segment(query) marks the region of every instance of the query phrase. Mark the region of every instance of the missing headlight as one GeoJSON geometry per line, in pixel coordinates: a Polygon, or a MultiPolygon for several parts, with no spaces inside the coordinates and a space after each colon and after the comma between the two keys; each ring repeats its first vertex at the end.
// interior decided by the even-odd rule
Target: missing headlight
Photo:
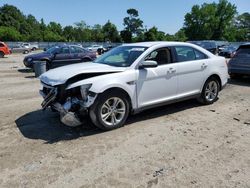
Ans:
{"type": "Polygon", "coordinates": [[[80,86],[80,90],[83,101],[86,101],[87,99],[89,90],[92,85],[93,84],[88,84],[80,86]]]}

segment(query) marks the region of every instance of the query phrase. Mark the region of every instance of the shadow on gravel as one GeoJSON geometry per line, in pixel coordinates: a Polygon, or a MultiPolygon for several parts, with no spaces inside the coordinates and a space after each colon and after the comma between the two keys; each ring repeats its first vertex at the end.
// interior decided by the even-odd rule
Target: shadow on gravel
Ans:
{"type": "Polygon", "coordinates": [[[199,107],[200,105],[194,98],[193,100],[189,100],[172,104],[154,108],[147,110],[144,111],[138,114],[131,116],[127,121],[126,125],[146,120],[151,119],[157,118],[161,116],[173,114],[175,113],[196,107],[199,107]]]}
{"type": "Polygon", "coordinates": [[[25,78],[32,79],[37,78],[34,76],[25,76],[25,78]]]}
{"type": "Polygon", "coordinates": [[[33,71],[33,70],[28,68],[24,68],[22,69],[18,69],[18,72],[25,73],[32,73],[33,71]]]}
{"type": "Polygon", "coordinates": [[[83,136],[87,136],[100,133],[101,131],[94,127],[89,123],[85,126],[84,127],[82,126],[74,128],[66,126],[61,123],[59,119],[59,115],[58,114],[53,112],[47,111],[37,110],[39,111],[30,112],[19,118],[15,121],[18,128],[23,135],[25,137],[31,139],[37,139],[44,140],[46,144],[51,144],[55,143],[59,141],[63,141],[76,139],[83,136]]]}
{"type": "Polygon", "coordinates": [[[250,86],[250,76],[248,77],[243,77],[235,79],[230,79],[228,83],[234,85],[246,86],[250,86]]]}
{"type": "MultiPolygon", "coordinates": [[[[38,111],[31,112],[26,114],[15,121],[18,128],[24,137],[31,139],[37,139],[44,140],[46,144],[51,144],[55,143],[59,141],[64,141],[76,139],[80,137],[87,136],[95,135],[104,132],[94,127],[88,118],[83,126],[76,127],[74,128],[66,126],[61,123],[59,119],[59,114],[55,113],[48,110],[47,111],[37,110],[38,111]]],[[[127,121],[126,126],[137,122],[155,118],[166,115],[175,113],[181,111],[199,106],[196,100],[190,100],[181,102],[165,106],[159,107],[144,111],[138,114],[130,116],[127,121]]]]}

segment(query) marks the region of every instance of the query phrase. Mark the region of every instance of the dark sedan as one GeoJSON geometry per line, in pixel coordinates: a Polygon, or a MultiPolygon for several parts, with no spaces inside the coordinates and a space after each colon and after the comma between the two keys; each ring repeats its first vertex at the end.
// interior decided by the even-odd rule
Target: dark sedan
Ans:
{"type": "Polygon", "coordinates": [[[235,46],[228,46],[226,47],[219,52],[219,55],[224,57],[227,58],[232,58],[234,55],[237,49],[237,47],[235,46]]]}
{"type": "Polygon", "coordinates": [[[218,54],[218,49],[216,44],[215,41],[189,41],[189,42],[197,45],[200,46],[205,49],[209,51],[214,54],[218,54]]]}
{"type": "Polygon", "coordinates": [[[96,53],[95,52],[91,52],[85,49],[78,46],[72,45],[66,45],[62,46],[55,46],[51,48],[50,48],[44,52],[36,54],[33,54],[25,57],[23,61],[25,66],[29,68],[33,68],[33,64],[38,61],[46,61],[47,66],[46,69],[50,69],[58,67],[75,63],[86,62],[92,61],[97,58],[96,57],[96,53]]]}
{"type": "Polygon", "coordinates": [[[232,59],[230,60],[228,64],[228,68],[229,74],[231,78],[235,78],[240,76],[243,75],[250,75],[250,43],[246,44],[240,45],[232,59]]]}

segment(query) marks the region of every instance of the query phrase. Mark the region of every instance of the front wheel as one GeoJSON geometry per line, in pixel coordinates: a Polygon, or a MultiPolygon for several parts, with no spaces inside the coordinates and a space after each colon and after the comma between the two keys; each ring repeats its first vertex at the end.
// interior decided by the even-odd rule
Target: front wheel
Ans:
{"type": "Polygon", "coordinates": [[[94,101],[96,101],[90,109],[90,117],[93,123],[99,128],[103,130],[110,130],[118,128],[124,125],[129,113],[129,104],[128,99],[126,95],[118,91],[114,90],[115,91],[109,91],[99,95],[97,99],[94,101]]]}
{"type": "Polygon", "coordinates": [[[211,78],[207,80],[204,85],[201,95],[198,99],[199,102],[203,104],[207,104],[206,105],[214,103],[218,98],[219,89],[220,87],[217,79],[215,78],[211,78]]]}

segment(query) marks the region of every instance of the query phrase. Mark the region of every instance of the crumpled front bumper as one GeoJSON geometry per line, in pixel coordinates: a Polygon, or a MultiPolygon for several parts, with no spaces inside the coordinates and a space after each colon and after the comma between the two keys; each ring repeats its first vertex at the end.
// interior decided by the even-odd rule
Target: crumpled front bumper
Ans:
{"type": "Polygon", "coordinates": [[[46,95],[42,90],[39,91],[40,95],[44,98],[44,100],[41,105],[44,111],[47,107],[51,106],[52,108],[60,113],[60,119],[62,123],[68,126],[75,127],[81,125],[82,123],[81,121],[74,112],[68,111],[68,110],[64,108],[64,106],[57,102],[55,102],[55,101],[57,94],[57,90],[58,89],[54,88],[46,95]]]}

